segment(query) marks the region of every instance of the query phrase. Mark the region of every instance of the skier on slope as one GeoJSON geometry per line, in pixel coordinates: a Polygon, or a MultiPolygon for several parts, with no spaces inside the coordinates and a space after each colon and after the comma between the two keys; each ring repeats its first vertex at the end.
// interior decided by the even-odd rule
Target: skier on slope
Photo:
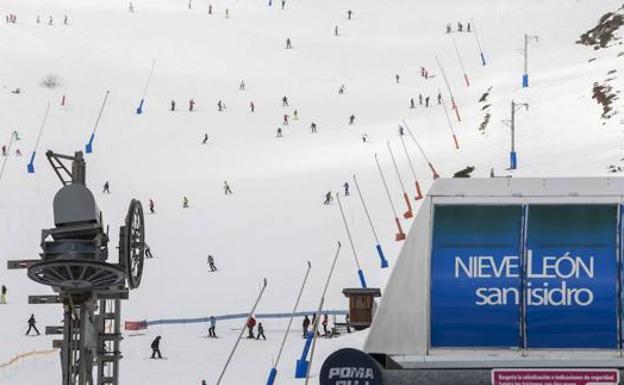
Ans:
{"type": "Polygon", "coordinates": [[[327,329],[328,323],[328,315],[326,314],[324,314],[321,323],[323,328],[324,334],[325,337],[329,337],[329,334],[327,329]]]}
{"type": "Polygon", "coordinates": [[[423,97],[421,93],[420,92],[418,97],[419,101],[419,105],[423,105],[423,97]]]}
{"type": "Polygon", "coordinates": [[[349,196],[350,194],[349,189],[350,187],[348,182],[345,182],[343,185],[344,190],[344,194],[345,196],[349,196]]]}
{"type": "Polygon", "coordinates": [[[182,202],[183,200],[183,206],[181,207],[186,208],[190,207],[188,205],[189,202],[187,197],[185,196],[184,195],[182,202]]]}
{"type": "Polygon", "coordinates": [[[353,125],[355,120],[355,116],[353,113],[349,118],[349,125],[353,125]]]}
{"type": "Polygon", "coordinates": [[[399,134],[400,136],[404,136],[404,130],[403,126],[399,125],[399,134]]]}
{"type": "Polygon", "coordinates": [[[245,89],[245,82],[246,81],[242,80],[239,85],[239,91],[244,91],[245,89]]]}
{"type": "Polygon", "coordinates": [[[343,83],[339,88],[338,93],[339,95],[343,95],[345,91],[345,86],[343,83]]]}
{"type": "Polygon", "coordinates": [[[175,100],[172,99],[170,103],[170,111],[175,111],[175,108],[176,104],[175,100]]]}
{"type": "Polygon", "coordinates": [[[216,266],[215,265],[214,258],[213,256],[209,254],[207,260],[209,267],[212,273],[213,272],[218,270],[216,266]]]}
{"type": "Polygon", "coordinates": [[[225,195],[228,195],[233,193],[227,181],[224,181],[224,191],[225,195]]]}
{"type": "Polygon", "coordinates": [[[286,49],[291,49],[292,47],[291,40],[292,39],[288,38],[286,40],[286,49]]]}
{"type": "Polygon", "coordinates": [[[316,133],[317,131],[317,127],[316,123],[312,122],[310,126],[311,132],[312,133],[316,133]]]}
{"type": "Polygon", "coordinates": [[[332,199],[332,195],[331,191],[330,191],[325,194],[325,199],[323,203],[325,205],[329,205],[331,202],[333,198],[332,199]]]}
{"type": "Polygon", "coordinates": [[[430,98],[428,95],[425,99],[425,107],[429,107],[429,102],[430,98]]]}
{"type": "Polygon", "coordinates": [[[53,19],[51,15],[50,14],[48,21],[48,25],[51,25],[49,26],[53,25],[53,19]]]}
{"type": "Polygon", "coordinates": [[[459,22],[457,23],[458,31],[458,32],[462,32],[463,30],[463,26],[461,22],[459,22]]]}
{"type": "Polygon", "coordinates": [[[399,74],[395,74],[395,80],[398,85],[400,82],[400,78],[399,74]]]}
{"type": "Polygon", "coordinates": [[[208,332],[209,330],[209,337],[216,338],[217,338],[215,330],[216,326],[216,318],[213,316],[211,316],[210,319],[210,326],[208,332]]]}
{"type": "Polygon", "coordinates": [[[161,336],[157,336],[153,341],[150,346],[152,350],[151,360],[152,359],[156,359],[154,358],[162,359],[162,356],[159,348],[161,339],[161,336]]]}
{"type": "Polygon", "coordinates": [[[308,329],[310,326],[310,320],[307,314],[305,316],[302,323],[303,332],[303,336],[304,338],[307,337],[308,333],[308,329]]]}
{"type": "Polygon", "coordinates": [[[221,100],[219,100],[217,104],[218,108],[218,111],[223,111],[223,104],[221,100]]]}
{"type": "Polygon", "coordinates": [[[259,340],[261,336],[265,341],[266,339],[266,337],[264,333],[264,330],[262,322],[258,323],[258,332],[256,338],[257,339],[259,340]]]}
{"type": "Polygon", "coordinates": [[[34,331],[38,334],[36,335],[40,335],[40,333],[37,328],[36,325],[36,321],[33,313],[31,315],[27,322],[28,322],[28,329],[26,333],[26,336],[28,336],[31,330],[34,329],[34,331]]]}
{"type": "Polygon", "coordinates": [[[0,304],[5,304],[7,303],[6,299],[7,291],[7,287],[3,284],[1,289],[0,300],[0,304]]]}
{"type": "Polygon", "coordinates": [[[364,133],[361,138],[362,138],[362,142],[365,143],[367,143],[368,139],[368,135],[365,133],[364,133]]]}
{"type": "Polygon", "coordinates": [[[256,321],[254,317],[252,316],[250,316],[247,321],[246,326],[248,329],[248,338],[251,339],[255,338],[254,333],[253,331],[256,324],[256,321]]]}
{"type": "Polygon", "coordinates": [[[334,28],[334,36],[338,36],[339,35],[338,31],[338,27],[337,24],[334,28]]]}
{"type": "Polygon", "coordinates": [[[282,0],[281,3],[281,9],[283,10],[285,9],[286,1],[287,0],[282,0]]]}
{"type": "Polygon", "coordinates": [[[250,104],[250,110],[252,113],[255,112],[255,105],[253,101],[251,101],[250,104]]]}
{"type": "Polygon", "coordinates": [[[103,193],[105,193],[110,194],[110,185],[108,181],[106,181],[103,187],[103,193]]]}
{"type": "Polygon", "coordinates": [[[213,8],[212,4],[209,4],[208,9],[208,14],[211,15],[213,10],[213,8]]]}
{"type": "Polygon", "coordinates": [[[285,107],[289,106],[288,102],[288,98],[287,96],[283,96],[282,101],[282,106],[285,107]]]}
{"type": "Polygon", "coordinates": [[[151,214],[154,214],[155,212],[154,202],[150,197],[149,202],[149,209],[151,214]]]}
{"type": "Polygon", "coordinates": [[[22,156],[22,153],[19,148],[17,148],[15,154],[15,155],[19,157],[20,156],[22,156]]]}
{"type": "Polygon", "coordinates": [[[151,253],[151,249],[149,245],[146,243],[144,243],[145,253],[145,257],[151,259],[153,258],[153,254],[151,253]]]}
{"type": "Polygon", "coordinates": [[[442,96],[440,92],[438,92],[437,97],[437,103],[440,105],[442,102],[442,96]]]}
{"type": "Polygon", "coordinates": [[[298,115],[298,111],[296,108],[293,112],[293,119],[295,120],[299,120],[298,115]]]}
{"type": "Polygon", "coordinates": [[[446,33],[448,34],[452,32],[452,28],[450,23],[448,23],[446,27],[446,33]]]}
{"type": "Polygon", "coordinates": [[[129,5],[128,9],[129,13],[134,13],[134,7],[133,2],[130,2],[129,5]]]}
{"type": "Polygon", "coordinates": [[[66,15],[64,15],[64,19],[63,23],[64,25],[68,25],[68,16],[66,15]]]}
{"type": "Polygon", "coordinates": [[[288,114],[284,114],[283,117],[283,125],[288,125],[289,123],[289,116],[288,114]]]}
{"type": "Polygon", "coordinates": [[[347,12],[348,20],[351,20],[352,18],[352,13],[353,13],[351,9],[350,8],[347,12]]]}
{"type": "Polygon", "coordinates": [[[208,134],[206,133],[205,132],[204,137],[202,143],[203,144],[207,144],[209,137],[208,139],[208,134]]]}
{"type": "Polygon", "coordinates": [[[2,148],[2,156],[6,157],[7,155],[7,149],[6,145],[3,145],[2,148]]]}
{"type": "Polygon", "coordinates": [[[14,129],[13,134],[16,141],[22,140],[21,139],[17,130],[15,130],[14,129]]]}
{"type": "Polygon", "coordinates": [[[471,31],[471,25],[469,21],[467,24],[466,32],[470,33],[471,31]]]}
{"type": "Polygon", "coordinates": [[[278,126],[277,131],[276,137],[279,138],[283,137],[282,130],[282,129],[283,128],[279,127],[278,126]]]}
{"type": "Polygon", "coordinates": [[[410,109],[414,109],[415,107],[415,103],[413,98],[410,98],[410,109]]]}
{"type": "Polygon", "coordinates": [[[194,108],[195,104],[195,103],[194,99],[190,99],[189,102],[189,111],[192,112],[194,108]]]}

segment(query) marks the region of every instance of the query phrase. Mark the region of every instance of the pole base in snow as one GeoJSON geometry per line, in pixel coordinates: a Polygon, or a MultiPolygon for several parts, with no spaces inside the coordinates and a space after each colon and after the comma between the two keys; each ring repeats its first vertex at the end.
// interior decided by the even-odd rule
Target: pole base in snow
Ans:
{"type": "Polygon", "coordinates": [[[525,88],[529,87],[529,81],[528,74],[524,74],[522,78],[522,87],[525,88]]]}
{"type": "Polygon", "coordinates": [[[417,193],[415,200],[417,201],[423,198],[422,192],[420,186],[418,182],[417,181],[415,182],[417,193]]]}
{"type": "Polygon", "coordinates": [[[85,146],[85,152],[89,154],[90,152],[91,154],[93,150],[92,146],[94,139],[94,134],[92,134],[89,141],[85,146]]]}
{"type": "Polygon", "coordinates": [[[27,171],[29,174],[33,174],[35,172],[34,165],[31,163],[30,162],[27,166],[27,171]]]}
{"type": "Polygon", "coordinates": [[[142,114],[143,113],[143,109],[144,99],[141,99],[139,106],[136,110],[137,115],[138,114],[142,114]]]}
{"type": "Polygon", "coordinates": [[[515,151],[511,151],[510,154],[510,169],[513,170],[517,169],[517,155],[515,151]]]}
{"type": "Polygon", "coordinates": [[[381,268],[387,268],[389,265],[387,259],[386,259],[382,249],[381,245],[376,245],[376,249],[381,261],[381,268]]]}
{"type": "Polygon", "coordinates": [[[361,268],[360,270],[359,268],[358,273],[358,274],[360,282],[362,288],[367,288],[367,284],[366,283],[364,274],[361,268]]]}
{"type": "Polygon", "coordinates": [[[270,371],[269,376],[267,381],[267,385],[273,385],[276,377],[277,375],[277,370],[276,368],[272,368],[270,371]]]}
{"type": "Polygon", "coordinates": [[[484,66],[486,66],[486,60],[483,52],[480,53],[482,64],[484,66]]]}
{"type": "Polygon", "coordinates": [[[306,378],[308,369],[308,366],[309,362],[305,360],[297,360],[296,367],[295,378],[306,378]]]}

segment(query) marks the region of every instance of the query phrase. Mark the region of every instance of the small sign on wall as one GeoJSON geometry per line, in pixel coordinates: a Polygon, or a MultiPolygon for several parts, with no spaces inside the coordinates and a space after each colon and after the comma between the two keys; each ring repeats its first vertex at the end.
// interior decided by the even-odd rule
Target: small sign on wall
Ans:
{"type": "Polygon", "coordinates": [[[619,371],[616,369],[593,369],[493,369],[491,384],[494,385],[599,385],[617,385],[619,382],[619,371]]]}

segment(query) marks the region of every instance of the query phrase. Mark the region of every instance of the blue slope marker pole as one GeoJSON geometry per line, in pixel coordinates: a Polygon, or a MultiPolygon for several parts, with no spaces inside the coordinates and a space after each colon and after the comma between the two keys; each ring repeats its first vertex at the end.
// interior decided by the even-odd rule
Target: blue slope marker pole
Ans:
{"type": "Polygon", "coordinates": [[[308,332],[302,353],[300,359],[297,360],[296,365],[295,378],[305,378],[307,373],[308,365],[307,356],[309,352],[312,343],[314,332],[308,332]]]}
{"type": "Polygon", "coordinates": [[[389,265],[382,248],[375,229],[367,207],[364,200],[360,187],[357,181],[356,175],[354,173],[353,179],[365,213],[370,227],[376,243],[376,250],[380,259],[381,264],[381,268],[387,268],[389,265]]]}
{"type": "Polygon", "coordinates": [[[103,111],[109,94],[109,90],[107,90],[102,104],[100,109],[93,129],[90,138],[88,142],[85,146],[85,152],[88,153],[92,153],[93,149],[93,142],[95,138],[96,131],[103,111]]]}
{"type": "Polygon", "coordinates": [[[473,32],[479,49],[481,62],[483,66],[486,66],[486,61],[484,53],[481,44],[478,34],[476,26],[473,20],[471,18],[471,23],[473,27],[473,32]]]}
{"type": "Polygon", "coordinates": [[[35,173],[34,162],[36,155],[36,153],[42,133],[47,119],[50,108],[50,102],[48,102],[45,114],[41,125],[39,131],[35,144],[30,160],[30,161],[27,166],[27,172],[31,174],[35,173]]]}
{"type": "Polygon", "coordinates": [[[367,286],[364,274],[359,262],[354,244],[346,219],[342,205],[340,199],[338,192],[336,196],[342,218],[345,228],[350,244],[353,255],[358,269],[357,271],[360,282],[362,288],[367,288],[367,286]]]}
{"type": "Polygon", "coordinates": [[[156,59],[153,59],[151,69],[146,83],[143,92],[142,97],[140,101],[139,107],[135,110],[137,114],[142,114],[143,112],[143,107],[146,94],[154,71],[156,59]]]}

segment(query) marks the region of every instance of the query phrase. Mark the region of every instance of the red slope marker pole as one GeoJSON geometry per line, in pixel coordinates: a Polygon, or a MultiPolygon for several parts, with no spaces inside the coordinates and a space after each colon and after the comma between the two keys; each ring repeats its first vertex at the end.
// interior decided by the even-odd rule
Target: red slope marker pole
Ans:
{"type": "Polygon", "coordinates": [[[412,207],[402,179],[396,162],[395,158],[391,149],[389,141],[386,144],[396,173],[402,190],[404,199],[407,205],[407,211],[403,215],[404,219],[409,219],[413,217],[412,207]]]}
{"type": "Polygon", "coordinates": [[[423,198],[420,185],[410,156],[404,141],[403,136],[401,134],[400,138],[404,151],[405,154],[408,160],[408,164],[409,164],[412,175],[415,181],[415,185],[417,194],[415,198],[413,198],[417,201],[423,198]]]}
{"type": "Polygon", "coordinates": [[[459,145],[458,140],[453,127],[452,122],[449,116],[446,106],[443,101],[442,105],[443,109],[447,122],[449,128],[451,132],[454,143],[456,149],[459,149],[459,145]]]}
{"type": "Polygon", "coordinates": [[[395,241],[402,241],[407,237],[403,231],[390,194],[383,172],[379,163],[377,153],[373,156],[375,157],[375,161],[381,177],[390,206],[391,206],[395,221],[398,231],[395,236],[395,241]]]}
{"type": "Polygon", "coordinates": [[[443,67],[439,60],[439,59],[436,55],[436,61],[440,70],[442,74],[450,96],[453,111],[454,110],[455,110],[456,116],[458,121],[461,121],[461,119],[458,106],[455,102],[454,96],[451,89],[450,84],[447,77],[443,67]]]}
{"type": "Polygon", "coordinates": [[[470,87],[470,84],[468,76],[462,59],[455,38],[452,39],[452,40],[458,59],[460,66],[462,70],[465,82],[467,87],[470,87]]]}

